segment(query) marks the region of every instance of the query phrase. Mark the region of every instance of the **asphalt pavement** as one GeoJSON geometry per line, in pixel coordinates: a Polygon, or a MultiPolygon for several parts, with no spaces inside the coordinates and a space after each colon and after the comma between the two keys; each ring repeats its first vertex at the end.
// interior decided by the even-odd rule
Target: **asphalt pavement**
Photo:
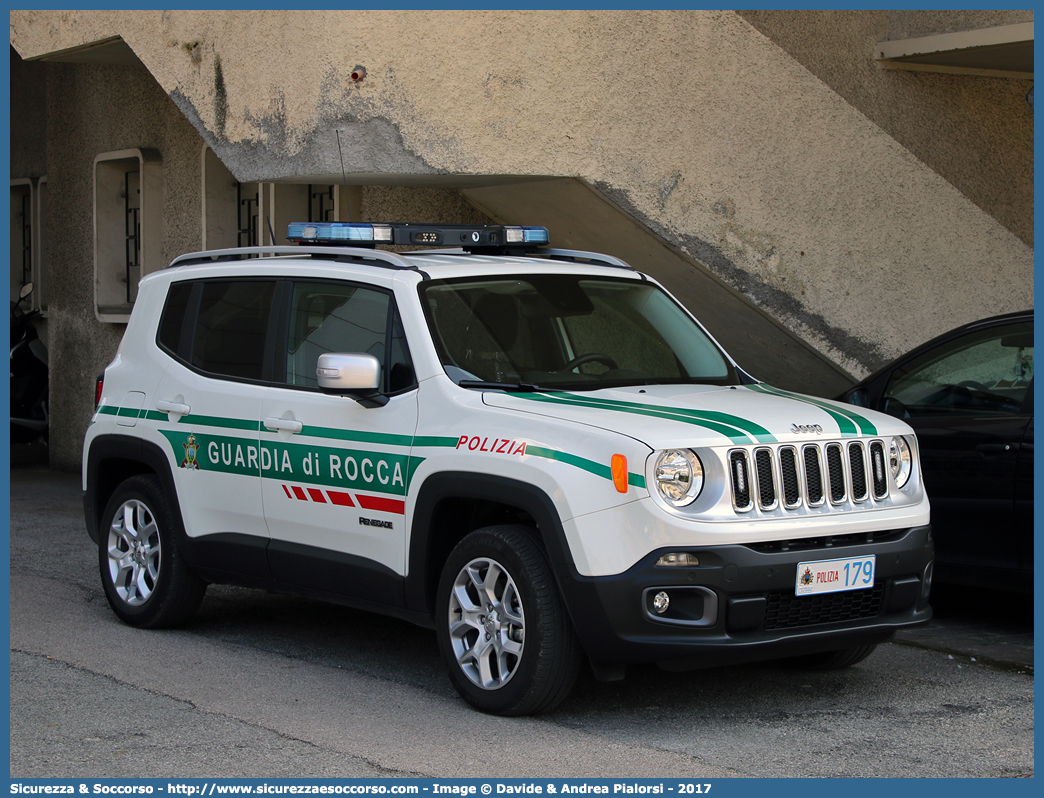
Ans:
{"type": "Polygon", "coordinates": [[[570,699],[551,715],[516,720],[481,716],[459,700],[446,679],[431,632],[392,619],[293,597],[219,586],[211,589],[191,629],[142,631],[119,624],[104,602],[81,514],[79,477],[25,461],[11,472],[11,773],[20,777],[251,776],[586,776],[684,775],[706,777],[1033,777],[1032,609],[1028,599],[943,590],[936,619],[847,671],[822,673],[765,664],[678,675],[636,666],[623,683],[601,684],[585,673],[570,699]]]}
{"type": "MultiPolygon", "coordinates": [[[[944,652],[953,656],[1033,671],[1034,661],[1033,596],[1013,594],[986,588],[976,590],[937,584],[933,589],[932,603],[936,614],[928,624],[897,635],[896,643],[944,652]]],[[[47,450],[43,443],[12,446],[12,490],[40,492],[42,504],[52,491],[58,491],[62,497],[52,496],[57,501],[80,495],[79,475],[51,470],[46,466],[47,450]]]]}

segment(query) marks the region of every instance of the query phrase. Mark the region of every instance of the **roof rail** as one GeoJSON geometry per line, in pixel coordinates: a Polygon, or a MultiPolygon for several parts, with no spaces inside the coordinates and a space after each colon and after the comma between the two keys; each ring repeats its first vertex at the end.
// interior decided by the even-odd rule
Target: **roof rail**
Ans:
{"type": "MultiPolygon", "coordinates": [[[[521,257],[534,258],[544,257],[548,259],[579,263],[586,261],[593,265],[600,265],[636,271],[631,265],[621,259],[606,254],[575,250],[547,248],[539,248],[525,253],[521,257]]],[[[422,256],[427,255],[451,255],[469,257],[473,254],[462,249],[456,248],[454,249],[439,249],[415,253],[422,256]]]]}
{"type": "Polygon", "coordinates": [[[320,256],[332,259],[366,260],[379,261],[375,265],[387,268],[421,271],[418,267],[406,258],[396,253],[368,248],[321,246],[276,246],[246,247],[204,251],[184,254],[174,259],[167,268],[202,263],[242,260],[254,255],[307,255],[320,256]]]}
{"type": "Polygon", "coordinates": [[[622,268],[634,271],[633,267],[623,260],[610,255],[576,250],[547,248],[539,250],[538,254],[545,255],[554,260],[563,260],[571,262],[589,261],[593,264],[622,268]]]}

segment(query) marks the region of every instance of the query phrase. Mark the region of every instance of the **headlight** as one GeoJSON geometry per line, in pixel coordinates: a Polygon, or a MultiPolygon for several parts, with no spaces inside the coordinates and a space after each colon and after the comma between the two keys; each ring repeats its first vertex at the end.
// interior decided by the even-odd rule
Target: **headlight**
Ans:
{"type": "Polygon", "coordinates": [[[654,470],[654,477],[656,488],[662,498],[674,507],[682,507],[692,503],[699,495],[703,486],[703,469],[699,459],[691,450],[665,450],[658,455],[654,470]]]}
{"type": "Polygon", "coordinates": [[[912,456],[911,449],[905,438],[898,436],[891,438],[889,446],[889,466],[897,488],[903,488],[907,483],[912,472],[912,456]]]}

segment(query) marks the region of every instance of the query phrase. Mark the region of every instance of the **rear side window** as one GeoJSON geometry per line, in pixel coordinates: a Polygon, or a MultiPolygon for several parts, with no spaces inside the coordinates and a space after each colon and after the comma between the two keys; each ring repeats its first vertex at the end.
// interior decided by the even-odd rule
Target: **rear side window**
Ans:
{"type": "Polygon", "coordinates": [[[212,281],[204,283],[192,343],[190,364],[199,370],[213,374],[243,379],[260,380],[264,377],[265,345],[275,290],[275,281],[212,281]]]}
{"type": "Polygon", "coordinates": [[[169,290],[159,331],[159,344],[171,353],[177,355],[188,308],[193,283],[182,282],[172,284],[169,290]]]}
{"type": "Polygon", "coordinates": [[[318,356],[324,353],[368,353],[381,361],[382,393],[393,394],[415,388],[416,379],[401,322],[390,293],[352,283],[273,279],[215,279],[171,284],[156,337],[159,345],[185,364],[208,375],[318,389],[316,370],[318,356]]]}

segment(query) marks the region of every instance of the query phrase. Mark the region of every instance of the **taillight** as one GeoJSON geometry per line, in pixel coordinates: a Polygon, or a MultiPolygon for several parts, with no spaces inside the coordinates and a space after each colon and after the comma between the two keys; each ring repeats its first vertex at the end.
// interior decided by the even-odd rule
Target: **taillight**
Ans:
{"type": "Polygon", "coordinates": [[[94,398],[95,411],[98,407],[102,396],[104,380],[104,371],[96,377],[95,399],[94,398]]]}

